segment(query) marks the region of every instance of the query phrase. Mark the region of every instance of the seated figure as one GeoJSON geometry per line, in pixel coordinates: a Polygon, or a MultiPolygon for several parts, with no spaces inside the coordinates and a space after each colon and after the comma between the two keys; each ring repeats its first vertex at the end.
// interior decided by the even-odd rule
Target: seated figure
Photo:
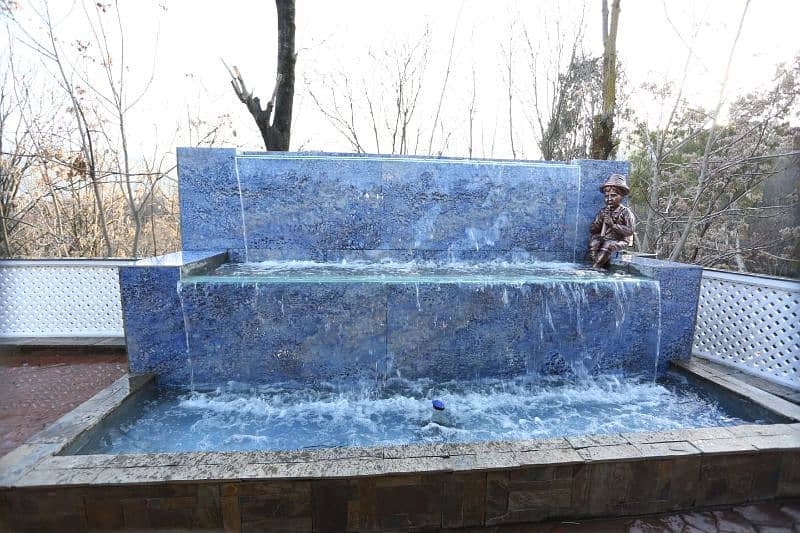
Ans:
{"type": "Polygon", "coordinates": [[[594,267],[606,267],[613,253],[625,249],[633,244],[633,237],[635,230],[635,219],[631,210],[621,204],[622,199],[630,192],[625,176],[618,174],[612,174],[609,178],[599,189],[604,193],[605,206],[598,213],[590,226],[591,239],[589,244],[590,254],[594,267]]]}

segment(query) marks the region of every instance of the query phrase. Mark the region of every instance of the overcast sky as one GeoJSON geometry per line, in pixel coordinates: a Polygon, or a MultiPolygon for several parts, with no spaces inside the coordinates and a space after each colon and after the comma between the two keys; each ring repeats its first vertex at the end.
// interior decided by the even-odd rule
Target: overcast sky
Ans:
{"type": "MultiPolygon", "coordinates": [[[[308,96],[306,84],[323,95],[329,86],[324,77],[343,72],[356,81],[375,80],[377,64],[368,56],[416,42],[428,26],[431,44],[424,81],[425,107],[420,109],[430,117],[441,91],[451,39],[455,31],[454,55],[441,122],[457,133],[448,150],[455,155],[464,155],[463,129],[475,71],[478,127],[484,135],[482,156],[507,157],[507,107],[503,47],[507,49],[512,29],[518,36],[523,23],[541,51],[552,48],[555,23],[560,20],[559,34],[569,34],[583,15],[588,49],[600,54],[600,1],[552,1],[406,0],[402,2],[345,0],[297,0],[297,84],[292,147],[319,150],[352,150],[348,143],[330,126],[308,96]],[[489,154],[489,135],[496,137],[495,150],[489,154]]],[[[132,116],[135,137],[145,144],[155,135],[163,145],[186,143],[185,131],[176,137],[173,132],[190,115],[211,119],[225,112],[231,115],[237,134],[235,142],[247,148],[260,148],[260,139],[251,118],[232,92],[221,59],[240,68],[247,82],[265,101],[271,94],[275,76],[276,22],[274,3],[267,1],[163,0],[161,5],[138,0],[123,0],[120,4],[126,38],[125,59],[132,82],[128,89],[135,93],[154,68],[155,79],[132,116]]],[[[622,0],[618,47],[637,110],[656,121],[660,105],[648,92],[637,90],[642,83],[680,80],[689,45],[694,51],[686,93],[689,100],[711,108],[716,101],[725,65],[744,5],[741,0],[622,0]]],[[[800,16],[800,2],[793,0],[756,0],[751,2],[733,64],[728,96],[768,86],[777,62],[788,61],[800,50],[797,27],[800,16]]],[[[87,36],[83,10],[71,2],[53,1],[50,6],[64,43],[87,36]]],[[[21,0],[17,18],[28,22],[32,14],[25,0],[21,0]]],[[[526,158],[538,156],[528,136],[526,158]]],[[[522,69],[524,60],[518,52],[516,69],[522,69]]],[[[16,53],[26,54],[25,48],[15,44],[16,53]]],[[[515,84],[526,83],[521,75],[515,84]]]]}

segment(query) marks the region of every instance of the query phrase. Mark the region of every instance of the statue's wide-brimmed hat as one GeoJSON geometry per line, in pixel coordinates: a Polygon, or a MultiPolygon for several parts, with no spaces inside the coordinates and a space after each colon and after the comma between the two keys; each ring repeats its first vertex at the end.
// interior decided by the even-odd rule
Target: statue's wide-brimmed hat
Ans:
{"type": "Polygon", "coordinates": [[[602,192],[606,187],[611,186],[616,187],[624,191],[625,195],[629,194],[630,190],[627,184],[625,176],[620,174],[612,174],[604,184],[599,187],[602,192]]]}

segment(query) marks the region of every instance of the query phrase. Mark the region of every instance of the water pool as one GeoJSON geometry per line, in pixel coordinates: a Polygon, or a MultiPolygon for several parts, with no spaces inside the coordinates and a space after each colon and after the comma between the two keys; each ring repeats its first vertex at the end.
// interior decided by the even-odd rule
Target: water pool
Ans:
{"type": "Polygon", "coordinates": [[[607,375],[574,382],[553,378],[501,380],[459,381],[438,384],[425,380],[391,380],[381,386],[324,385],[311,388],[283,384],[248,388],[232,384],[212,390],[156,389],[137,399],[105,424],[75,453],[82,454],[119,454],[163,452],[284,450],[352,446],[369,446],[442,442],[468,442],[534,439],[593,434],[604,434],[776,422],[776,416],[741,399],[702,387],[674,371],[656,381],[607,375]],[[432,408],[434,398],[445,402],[444,412],[432,408]]]}

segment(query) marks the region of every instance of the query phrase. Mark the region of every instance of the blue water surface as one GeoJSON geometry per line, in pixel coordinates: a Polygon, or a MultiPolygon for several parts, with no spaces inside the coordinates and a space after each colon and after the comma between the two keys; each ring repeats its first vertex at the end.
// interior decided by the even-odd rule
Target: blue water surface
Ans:
{"type": "Polygon", "coordinates": [[[379,384],[327,384],[308,387],[285,384],[252,388],[232,383],[210,390],[155,389],[151,395],[141,398],[97,434],[77,453],[102,454],[202,451],[290,450],[327,447],[388,445],[415,443],[496,441],[689,428],[772,422],[764,411],[735,398],[716,399],[711,392],[690,382],[682,374],[670,373],[657,381],[606,375],[573,382],[552,378],[439,382],[392,380],[379,384]],[[434,398],[445,402],[444,412],[432,408],[434,398]]]}

